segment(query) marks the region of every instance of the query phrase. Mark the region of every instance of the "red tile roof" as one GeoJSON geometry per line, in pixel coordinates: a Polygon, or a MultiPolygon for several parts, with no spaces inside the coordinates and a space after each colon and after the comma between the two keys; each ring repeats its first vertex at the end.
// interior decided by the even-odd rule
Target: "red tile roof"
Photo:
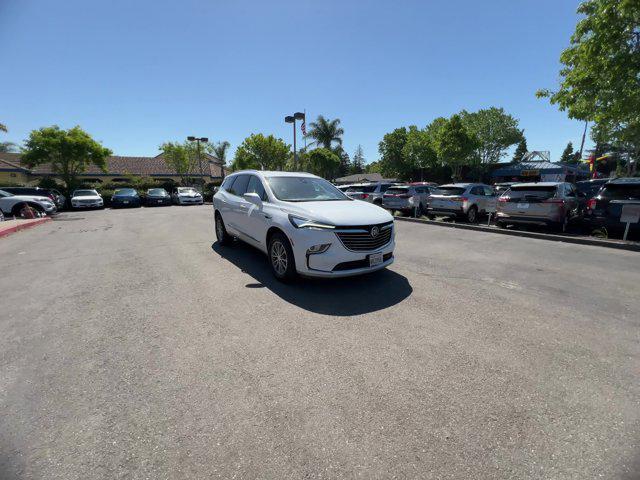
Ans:
{"type": "MultiPolygon", "coordinates": [[[[154,157],[111,156],[107,158],[107,173],[102,171],[97,167],[93,165],[88,166],[87,171],[82,175],[125,175],[130,174],[144,176],[163,176],[176,175],[175,170],[170,167],[164,160],[162,154],[154,157]]],[[[220,160],[207,154],[203,156],[203,169],[205,174],[214,177],[219,177],[223,176],[223,169],[220,160]]],[[[28,168],[21,162],[21,155],[16,153],[0,153],[0,160],[4,163],[11,164],[16,168],[28,168]]],[[[53,173],[50,164],[43,164],[28,170],[35,174],[49,174],[53,173]]],[[[192,175],[198,176],[200,172],[197,164],[192,175]]]]}

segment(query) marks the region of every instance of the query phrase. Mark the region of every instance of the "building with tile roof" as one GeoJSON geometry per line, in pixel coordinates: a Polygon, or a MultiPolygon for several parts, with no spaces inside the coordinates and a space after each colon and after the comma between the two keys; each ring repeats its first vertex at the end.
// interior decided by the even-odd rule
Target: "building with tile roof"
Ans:
{"type": "MultiPolygon", "coordinates": [[[[110,156],[106,160],[107,167],[106,172],[91,164],[79,178],[84,181],[101,183],[110,182],[127,181],[126,177],[132,175],[148,177],[162,181],[172,180],[178,183],[181,178],[165,161],[162,154],[152,157],[110,156]]],[[[50,165],[46,164],[30,168],[23,164],[19,153],[0,153],[0,185],[7,183],[18,183],[29,185],[37,183],[42,177],[57,177],[50,165]]],[[[222,180],[227,173],[227,169],[220,160],[210,154],[203,154],[202,158],[203,172],[202,177],[205,183],[213,182],[222,180]]],[[[196,165],[193,172],[188,176],[198,181],[201,177],[199,165],[196,165]]]]}

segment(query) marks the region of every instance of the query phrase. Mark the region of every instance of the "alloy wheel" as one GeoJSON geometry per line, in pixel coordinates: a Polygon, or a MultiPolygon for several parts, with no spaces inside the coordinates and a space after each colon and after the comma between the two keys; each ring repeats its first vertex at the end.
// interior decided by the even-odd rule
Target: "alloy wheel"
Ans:
{"type": "Polygon", "coordinates": [[[275,271],[279,276],[283,276],[286,272],[288,264],[287,252],[285,246],[279,241],[277,240],[272,243],[271,250],[271,262],[273,267],[275,271]]]}

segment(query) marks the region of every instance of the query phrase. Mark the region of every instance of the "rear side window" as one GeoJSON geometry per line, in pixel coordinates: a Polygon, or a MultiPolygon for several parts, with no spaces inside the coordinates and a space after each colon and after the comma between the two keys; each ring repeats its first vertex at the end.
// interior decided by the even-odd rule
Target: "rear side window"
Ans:
{"type": "Polygon", "coordinates": [[[600,193],[601,198],[609,200],[640,200],[640,183],[635,183],[633,184],[606,184],[600,193]]]}
{"type": "Polygon", "coordinates": [[[245,193],[257,193],[263,201],[267,201],[267,196],[264,188],[260,179],[256,175],[251,175],[245,193]]]}
{"type": "Polygon", "coordinates": [[[392,187],[394,188],[389,188],[386,192],[387,194],[394,195],[404,194],[408,193],[408,188],[404,187],[392,187]]]}
{"type": "Polygon", "coordinates": [[[231,186],[233,183],[236,177],[226,177],[222,183],[220,187],[223,190],[228,191],[231,186]]]}
{"type": "Polygon", "coordinates": [[[229,187],[228,192],[237,196],[242,196],[246,191],[248,184],[250,175],[242,174],[244,175],[238,175],[232,185],[229,187]]]}
{"type": "Polygon", "coordinates": [[[380,186],[380,192],[385,192],[393,185],[386,184],[384,184],[380,186]]]}
{"type": "Polygon", "coordinates": [[[473,187],[470,192],[471,194],[480,196],[484,196],[484,190],[482,187],[476,186],[477,187],[473,187]]]}

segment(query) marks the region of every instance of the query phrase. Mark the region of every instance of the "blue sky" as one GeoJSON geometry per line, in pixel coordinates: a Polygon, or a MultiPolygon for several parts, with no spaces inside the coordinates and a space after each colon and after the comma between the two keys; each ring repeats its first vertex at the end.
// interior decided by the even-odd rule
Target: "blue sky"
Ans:
{"type": "Polygon", "coordinates": [[[291,127],[283,122],[284,115],[306,108],[309,119],[319,114],[342,119],[345,147],[350,154],[362,143],[367,161],[378,159],[377,145],[384,134],[400,126],[425,125],[438,116],[498,105],[521,120],[530,149],[549,150],[556,160],[569,140],[579,145],[583,126],[534,95],[537,88],[557,86],[560,52],[567,46],[577,20],[577,0],[320,1],[112,0],[0,0],[0,51],[3,67],[0,77],[0,119],[11,131],[1,139],[21,143],[32,129],[54,124],[67,128],[78,124],[119,155],[155,155],[162,141],[181,140],[190,134],[231,142],[233,149],[250,133],[272,133],[291,143],[291,127]]]}

